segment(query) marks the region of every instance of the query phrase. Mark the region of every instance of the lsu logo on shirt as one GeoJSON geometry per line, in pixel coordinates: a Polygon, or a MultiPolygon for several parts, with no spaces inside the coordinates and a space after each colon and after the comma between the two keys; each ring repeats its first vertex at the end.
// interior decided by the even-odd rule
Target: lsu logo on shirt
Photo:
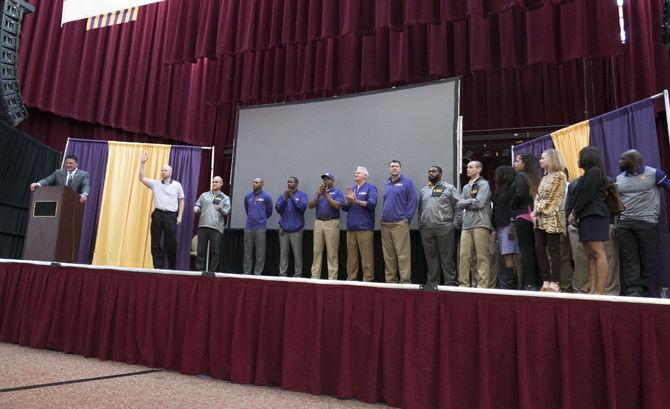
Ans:
{"type": "Polygon", "coordinates": [[[432,192],[431,197],[440,197],[442,194],[446,189],[443,185],[439,185],[435,187],[432,192]]]}

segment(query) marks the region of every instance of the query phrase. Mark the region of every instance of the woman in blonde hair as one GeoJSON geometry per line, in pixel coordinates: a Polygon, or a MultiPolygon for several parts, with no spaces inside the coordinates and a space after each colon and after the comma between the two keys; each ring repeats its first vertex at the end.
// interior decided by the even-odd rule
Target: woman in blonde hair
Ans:
{"type": "Polygon", "coordinates": [[[563,160],[559,152],[554,149],[544,150],[541,156],[540,163],[541,168],[546,172],[540,183],[534,203],[534,209],[531,215],[535,226],[534,236],[535,240],[535,253],[543,281],[542,291],[560,292],[560,275],[561,267],[560,238],[566,229],[564,207],[564,200],[566,189],[567,179],[563,171],[565,167],[563,160]]]}

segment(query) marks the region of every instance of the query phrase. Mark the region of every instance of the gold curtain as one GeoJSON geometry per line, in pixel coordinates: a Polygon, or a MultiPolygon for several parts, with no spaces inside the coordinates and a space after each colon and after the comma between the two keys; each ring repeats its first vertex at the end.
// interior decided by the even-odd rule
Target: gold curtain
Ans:
{"type": "Polygon", "coordinates": [[[153,268],[150,240],[150,223],[153,206],[153,192],[138,180],[141,155],[144,151],[149,154],[144,176],[151,179],[159,179],[161,167],[169,163],[171,145],[165,145],[113,142],[108,142],[108,159],[96,241],[92,263],[96,265],[153,268]]]}
{"type": "Polygon", "coordinates": [[[569,173],[569,180],[575,179],[581,176],[583,172],[578,166],[579,151],[583,148],[589,145],[590,139],[590,129],[588,121],[584,121],[559,130],[551,134],[552,140],[556,148],[561,154],[564,160],[569,173]]]}

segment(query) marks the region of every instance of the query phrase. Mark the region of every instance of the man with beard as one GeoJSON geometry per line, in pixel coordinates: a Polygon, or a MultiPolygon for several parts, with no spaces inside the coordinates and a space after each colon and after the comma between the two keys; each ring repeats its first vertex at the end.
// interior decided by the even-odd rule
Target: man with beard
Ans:
{"type": "Polygon", "coordinates": [[[458,279],[454,261],[455,243],[455,231],[460,225],[463,212],[457,209],[456,205],[460,196],[456,188],[452,185],[442,180],[442,169],[438,166],[431,166],[428,171],[428,185],[421,189],[419,193],[419,203],[418,207],[420,234],[428,269],[427,284],[440,285],[440,275],[444,276],[444,285],[458,286],[458,279]]]}
{"type": "Polygon", "coordinates": [[[275,209],[280,216],[279,227],[280,256],[279,271],[279,276],[286,276],[289,262],[289,254],[292,249],[294,259],[294,277],[300,277],[302,274],[302,250],[304,221],[304,213],[307,207],[308,201],[307,194],[298,189],[298,179],[292,175],[287,182],[287,190],[279,195],[276,202],[275,209]]]}

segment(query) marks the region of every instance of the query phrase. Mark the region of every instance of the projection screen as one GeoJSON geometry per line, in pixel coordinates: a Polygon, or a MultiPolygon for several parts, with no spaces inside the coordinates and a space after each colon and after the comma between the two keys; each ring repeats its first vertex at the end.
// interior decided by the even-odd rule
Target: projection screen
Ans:
{"type": "MultiPolygon", "coordinates": [[[[456,129],[459,110],[459,80],[454,78],[412,86],[305,102],[239,108],[231,179],[232,203],[230,227],[240,229],[245,227],[244,195],[251,191],[253,178],[259,177],[264,180],[264,190],[272,196],[274,205],[279,194],[286,190],[286,181],[291,175],[299,178],[299,188],[311,198],[321,182],[320,175],[328,171],[335,175],[335,186],[344,192],[345,188],[354,184],[353,177],[357,166],[365,166],[370,173],[369,182],[377,186],[379,193],[375,229],[379,229],[383,203],[383,188],[388,176],[388,162],[394,158],[402,163],[402,173],[413,180],[418,191],[427,184],[427,170],[432,164],[442,167],[444,180],[455,185],[458,174],[456,129]]],[[[309,208],[305,213],[305,229],[312,230],[316,211],[309,208]]],[[[274,211],[268,222],[268,229],[278,229],[279,215],[274,211]]],[[[341,211],[340,228],[346,229],[346,213],[341,211]]],[[[417,227],[416,215],[412,222],[413,229],[417,227]]]]}

